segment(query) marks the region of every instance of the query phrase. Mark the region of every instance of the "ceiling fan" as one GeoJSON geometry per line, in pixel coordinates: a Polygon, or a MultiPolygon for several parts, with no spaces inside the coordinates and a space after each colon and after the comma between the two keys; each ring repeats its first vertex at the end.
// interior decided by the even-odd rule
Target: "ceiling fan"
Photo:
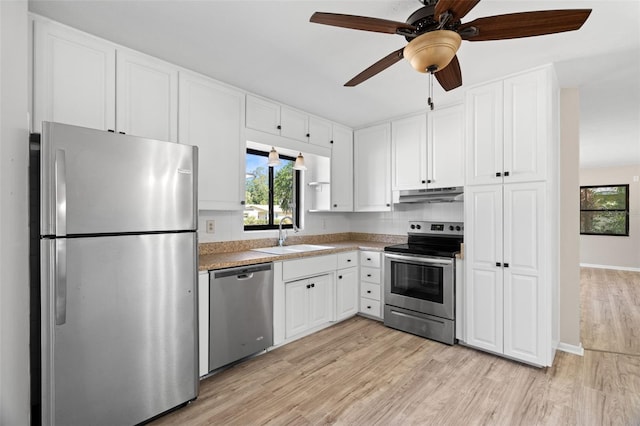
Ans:
{"type": "Polygon", "coordinates": [[[478,4],[480,0],[419,0],[424,6],[417,10],[404,22],[352,15],[317,12],[311,16],[310,22],[359,30],[395,34],[405,37],[408,43],[405,47],[392,52],[351,79],[344,85],[350,87],[358,85],[404,58],[408,59],[411,64],[417,71],[434,75],[444,90],[449,91],[462,85],[461,69],[456,54],[462,40],[473,41],[502,40],[565,32],[579,29],[591,13],[591,9],[551,10],[514,13],[480,18],[463,24],[460,20],[478,4]]]}

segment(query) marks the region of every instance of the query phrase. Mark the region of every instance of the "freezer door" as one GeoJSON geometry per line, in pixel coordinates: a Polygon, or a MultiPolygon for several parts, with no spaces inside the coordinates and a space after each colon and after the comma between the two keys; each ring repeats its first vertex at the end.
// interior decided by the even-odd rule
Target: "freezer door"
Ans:
{"type": "Polygon", "coordinates": [[[43,424],[68,425],[132,425],[143,421],[196,397],[198,389],[197,333],[197,293],[196,233],[165,234],[114,236],[42,240],[42,309],[42,404],[43,424]]]}
{"type": "Polygon", "coordinates": [[[65,235],[182,230],[195,230],[197,226],[197,147],[147,139],[56,123],[44,122],[41,140],[41,235],[65,235]]]}

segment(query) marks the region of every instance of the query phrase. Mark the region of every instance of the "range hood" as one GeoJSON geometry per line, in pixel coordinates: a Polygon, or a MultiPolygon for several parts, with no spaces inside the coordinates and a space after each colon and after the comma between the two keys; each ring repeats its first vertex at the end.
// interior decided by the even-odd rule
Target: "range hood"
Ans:
{"type": "Polygon", "coordinates": [[[450,187],[446,188],[410,190],[394,191],[393,196],[394,203],[428,203],[451,202],[462,202],[464,197],[463,195],[464,191],[464,187],[450,187]]]}

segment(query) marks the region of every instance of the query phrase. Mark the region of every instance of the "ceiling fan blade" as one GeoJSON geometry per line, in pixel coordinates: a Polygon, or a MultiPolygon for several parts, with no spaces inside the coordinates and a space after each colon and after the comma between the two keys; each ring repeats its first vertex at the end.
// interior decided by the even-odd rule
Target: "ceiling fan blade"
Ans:
{"type": "Polygon", "coordinates": [[[437,20],[442,13],[449,11],[452,15],[452,20],[458,20],[462,18],[466,15],[478,4],[480,0],[439,0],[435,6],[434,12],[434,16],[437,20]]]}
{"type": "Polygon", "coordinates": [[[434,74],[439,83],[445,91],[448,91],[456,88],[462,85],[461,69],[458,61],[457,56],[454,56],[450,63],[444,68],[438,71],[434,74]]]}
{"type": "Polygon", "coordinates": [[[310,22],[334,26],[367,31],[395,34],[401,29],[405,30],[414,31],[415,27],[406,23],[374,18],[359,16],[320,12],[316,12],[310,17],[310,22]]]}
{"type": "Polygon", "coordinates": [[[575,9],[573,10],[553,10],[526,12],[492,16],[477,19],[461,25],[457,30],[463,39],[471,41],[500,40],[527,37],[571,31],[579,29],[590,15],[592,9],[575,9]],[[464,32],[468,27],[474,27],[478,30],[475,36],[472,31],[464,32]]]}
{"type": "Polygon", "coordinates": [[[403,53],[404,47],[393,52],[372,65],[366,69],[343,85],[347,87],[352,87],[357,85],[372,77],[377,74],[399,61],[403,58],[403,53]]]}

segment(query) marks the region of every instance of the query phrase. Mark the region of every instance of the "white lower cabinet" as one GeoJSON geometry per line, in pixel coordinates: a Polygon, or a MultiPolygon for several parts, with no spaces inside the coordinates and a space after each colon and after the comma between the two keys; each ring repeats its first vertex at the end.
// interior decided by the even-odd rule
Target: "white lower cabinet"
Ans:
{"type": "Polygon", "coordinates": [[[383,314],[382,305],[382,284],[381,253],[370,251],[360,251],[360,312],[369,316],[377,318],[382,318],[383,314]]]}
{"type": "Polygon", "coordinates": [[[333,277],[331,273],[302,280],[285,283],[285,337],[289,338],[302,333],[310,329],[331,321],[333,312],[332,307],[333,303],[332,292],[333,277]]]}
{"type": "Polygon", "coordinates": [[[199,361],[199,375],[202,376],[209,373],[209,275],[208,271],[199,271],[198,292],[198,314],[199,336],[199,353],[198,357],[199,361]]]}
{"type": "Polygon", "coordinates": [[[336,273],[336,320],[339,321],[355,315],[358,311],[358,301],[359,297],[358,290],[358,252],[354,252],[342,253],[338,254],[338,269],[336,273]],[[345,269],[343,266],[347,266],[345,269]]]}
{"type": "Polygon", "coordinates": [[[553,277],[548,273],[549,261],[545,253],[547,229],[550,225],[546,219],[546,191],[544,182],[495,185],[468,186],[465,196],[465,226],[466,230],[465,245],[466,278],[465,283],[465,336],[466,344],[542,367],[552,363],[551,333],[551,291],[553,277]]]}

